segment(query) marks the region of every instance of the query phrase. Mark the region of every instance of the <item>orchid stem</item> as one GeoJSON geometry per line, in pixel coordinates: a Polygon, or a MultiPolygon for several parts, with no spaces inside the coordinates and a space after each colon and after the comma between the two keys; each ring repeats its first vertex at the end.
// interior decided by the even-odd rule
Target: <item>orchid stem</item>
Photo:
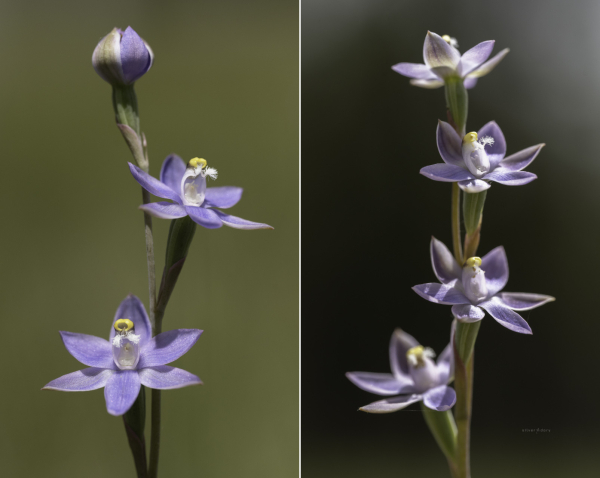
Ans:
{"type": "Polygon", "coordinates": [[[461,265],[463,264],[463,256],[461,244],[460,221],[460,189],[457,183],[455,181],[452,185],[452,202],[451,211],[452,233],[454,255],[457,262],[461,265]]]}

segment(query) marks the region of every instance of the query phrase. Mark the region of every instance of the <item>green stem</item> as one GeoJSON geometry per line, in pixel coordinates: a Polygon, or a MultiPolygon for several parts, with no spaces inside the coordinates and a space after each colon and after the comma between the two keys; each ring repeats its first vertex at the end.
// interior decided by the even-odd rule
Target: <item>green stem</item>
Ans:
{"type": "Polygon", "coordinates": [[[145,421],[145,387],[141,386],[139,394],[133,405],[123,416],[123,420],[129,443],[133,456],[138,478],[147,478],[147,465],[145,441],[144,435],[145,421]]]}
{"type": "Polygon", "coordinates": [[[465,136],[466,132],[466,125],[468,110],[468,93],[464,86],[462,78],[458,77],[453,77],[445,79],[445,89],[447,106],[451,114],[455,129],[461,138],[465,136]]]}
{"type": "Polygon", "coordinates": [[[466,230],[464,248],[465,253],[464,258],[467,259],[476,255],[477,250],[480,240],[480,236],[482,220],[482,214],[487,193],[487,189],[479,193],[464,193],[463,212],[465,227],[466,230]]]}
{"type": "Polygon", "coordinates": [[[464,263],[461,244],[460,221],[460,190],[458,183],[454,182],[452,185],[452,206],[451,214],[452,230],[453,248],[456,261],[461,265],[464,263]]]}
{"type": "Polygon", "coordinates": [[[455,462],[456,452],[457,428],[452,413],[449,411],[440,412],[427,408],[422,401],[421,406],[424,418],[428,426],[438,445],[448,460],[448,464],[453,478],[457,476],[456,473],[457,470],[455,462]]]}

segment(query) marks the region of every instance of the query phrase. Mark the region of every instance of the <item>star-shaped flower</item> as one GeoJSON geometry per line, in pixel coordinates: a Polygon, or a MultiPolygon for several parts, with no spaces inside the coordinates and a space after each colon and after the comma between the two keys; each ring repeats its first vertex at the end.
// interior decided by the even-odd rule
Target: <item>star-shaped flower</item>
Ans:
{"type": "Polygon", "coordinates": [[[508,280],[509,272],[506,254],[502,246],[495,248],[482,258],[474,257],[468,259],[464,267],[460,266],[446,246],[439,240],[432,238],[430,249],[432,265],[435,274],[441,283],[428,283],[415,286],[413,290],[422,297],[431,302],[448,305],[452,305],[452,314],[459,320],[465,322],[475,322],[483,319],[486,310],[495,320],[508,329],[519,333],[532,334],[529,324],[515,311],[526,311],[555,300],[552,296],[528,293],[501,292],[508,280]]]}
{"type": "Polygon", "coordinates": [[[455,390],[446,385],[453,379],[454,371],[454,362],[451,344],[446,347],[438,358],[437,363],[432,360],[435,355],[432,349],[423,347],[410,335],[397,328],[392,335],[389,349],[390,363],[393,374],[361,372],[349,372],[345,375],[353,383],[360,388],[374,394],[383,395],[399,395],[394,397],[374,402],[359,409],[371,413],[387,413],[400,410],[415,402],[423,401],[428,408],[439,411],[444,411],[450,409],[456,401],[455,390]]]}
{"type": "Polygon", "coordinates": [[[177,329],[161,333],[155,337],[151,337],[151,326],[143,304],[137,297],[131,295],[124,299],[117,310],[110,333],[109,341],[95,336],[68,332],[60,332],[65,347],[77,360],[90,367],[63,376],[48,383],[42,390],[75,391],[88,391],[105,387],[105,397],[108,413],[117,416],[122,415],[130,409],[138,396],[141,385],[156,389],[173,389],[202,383],[198,377],[184,370],[166,365],[181,357],[196,343],[202,331],[197,329],[177,329]]]}
{"type": "Polygon", "coordinates": [[[187,167],[181,158],[176,155],[170,155],[164,161],[161,170],[159,181],[133,164],[129,163],[130,170],[135,179],[142,187],[155,196],[172,200],[174,203],[165,202],[149,203],[139,207],[153,216],[164,219],[175,219],[188,216],[195,222],[206,228],[212,229],[219,228],[223,225],[238,229],[274,229],[267,224],[257,223],[223,213],[216,208],[228,208],[233,206],[240,200],[242,193],[242,188],[230,186],[207,188],[206,178],[216,179],[218,170],[207,166],[206,160],[199,158],[195,158],[189,161],[187,167]]]}
{"type": "Polygon", "coordinates": [[[506,150],[506,142],[500,127],[493,121],[486,124],[477,132],[468,133],[462,140],[450,124],[439,120],[436,134],[439,152],[444,162],[424,167],[420,170],[421,174],[433,180],[447,182],[458,182],[459,187],[469,193],[477,193],[487,189],[491,186],[490,182],[495,182],[506,185],[515,186],[527,184],[537,178],[535,174],[521,170],[532,162],[545,144],[539,144],[520,151],[505,158],[506,150]]]}
{"type": "Polygon", "coordinates": [[[458,44],[455,39],[446,35],[442,37],[432,32],[428,32],[425,39],[423,51],[424,64],[406,63],[399,63],[393,66],[393,70],[411,79],[410,83],[415,86],[431,89],[438,88],[444,85],[444,80],[450,77],[458,77],[463,79],[465,88],[473,88],[480,77],[488,75],[509,51],[507,47],[490,60],[486,61],[491,53],[495,42],[493,40],[480,43],[461,55],[457,48],[458,44]]]}

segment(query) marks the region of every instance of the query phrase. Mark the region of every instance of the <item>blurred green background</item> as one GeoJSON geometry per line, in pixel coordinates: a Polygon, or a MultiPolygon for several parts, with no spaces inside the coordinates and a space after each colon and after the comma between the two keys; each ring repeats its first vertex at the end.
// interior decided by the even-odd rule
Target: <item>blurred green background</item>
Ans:
{"type": "Polygon", "coordinates": [[[390,69],[398,62],[422,62],[423,43],[427,30],[456,37],[462,53],[482,41],[496,39],[495,53],[510,47],[510,54],[469,93],[468,132],[496,119],[505,134],[509,154],[542,142],[548,144],[528,169],[540,178],[523,187],[491,186],[485,204],[480,254],[502,244],[507,252],[511,275],[505,290],[551,294],[557,302],[522,313],[534,332],[530,337],[514,333],[484,317],[475,349],[472,451],[474,478],[597,477],[600,471],[598,385],[598,293],[600,261],[600,158],[598,152],[598,113],[600,109],[600,2],[587,0],[526,0],[486,1],[464,0],[304,0],[302,6],[302,146],[305,183],[322,194],[303,194],[303,249],[302,348],[302,469],[304,478],[353,478],[448,477],[446,462],[429,433],[417,405],[391,415],[366,415],[356,409],[380,398],[357,388],[344,377],[346,371],[389,372],[388,345],[393,328],[400,327],[439,353],[449,340],[451,308],[426,302],[411,290],[412,286],[434,280],[428,251],[431,235],[450,245],[450,186],[419,176],[420,167],[441,162],[435,141],[436,120],[446,118],[443,90],[427,90],[411,87],[408,80],[390,69]],[[523,429],[551,429],[546,433],[526,433],[523,429]]]}
{"type": "MultiPolygon", "coordinates": [[[[2,281],[0,309],[5,326],[0,351],[3,365],[0,399],[0,475],[9,477],[129,477],[135,474],[121,419],[107,415],[102,390],[83,393],[40,392],[43,384],[82,367],[64,348],[57,331],[64,330],[106,337],[116,308],[128,292],[138,295],[147,306],[148,298],[140,186],[131,177],[126,164],[132,158],[115,125],[109,85],[96,75],[90,62],[94,46],[111,28],[131,26],[154,48],[154,67],[137,84],[142,130],[147,134],[152,172],[157,177],[163,159],[173,151],[186,159],[199,155],[220,171],[216,185],[244,186],[244,198],[230,213],[275,226],[275,231],[208,230],[198,227],[186,264],[168,308],[162,328],[201,328],[205,331],[194,348],[174,364],[202,377],[204,386],[164,392],[161,476],[194,477],[296,477],[298,464],[298,7],[295,1],[59,1],[0,1],[0,148],[2,159],[0,266],[2,281]]],[[[160,275],[169,221],[154,220],[158,271],[160,275]]]]}

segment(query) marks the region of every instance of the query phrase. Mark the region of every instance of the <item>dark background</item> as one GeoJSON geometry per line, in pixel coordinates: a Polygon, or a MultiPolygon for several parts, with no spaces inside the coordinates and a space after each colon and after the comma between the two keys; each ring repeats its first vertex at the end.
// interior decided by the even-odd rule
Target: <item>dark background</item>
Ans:
{"type": "MultiPolygon", "coordinates": [[[[110,86],[95,74],[90,60],[98,41],[114,27],[132,26],[152,47],[156,59],[150,71],[136,83],[142,127],[148,138],[151,174],[158,177],[163,159],[173,151],[187,160],[199,155],[219,171],[218,186],[233,185],[244,187],[243,199],[230,210],[233,215],[273,225],[275,230],[243,231],[225,227],[212,231],[198,226],[186,263],[166,312],[162,329],[197,328],[205,330],[196,345],[173,365],[198,375],[205,385],[164,392],[160,469],[160,477],[295,477],[298,469],[299,426],[298,309],[298,2],[275,0],[230,1],[88,0],[26,1],[0,0],[0,179],[0,313],[2,328],[0,351],[0,477],[118,478],[136,476],[121,419],[108,415],[102,390],[79,393],[39,391],[50,380],[84,367],[67,352],[57,331],[63,330],[107,337],[117,306],[128,293],[134,293],[147,305],[148,295],[140,188],[126,167],[132,156],[115,125],[110,86]]],[[[154,219],[157,274],[161,273],[170,221],[154,219]]]]}
{"type": "Polygon", "coordinates": [[[457,37],[462,53],[483,40],[496,39],[494,54],[509,46],[511,53],[471,91],[467,131],[474,130],[495,119],[505,134],[509,154],[541,142],[548,144],[528,169],[540,178],[522,188],[493,184],[485,205],[480,255],[501,244],[506,248],[511,274],[506,290],[550,294],[557,298],[556,302],[522,314],[534,331],[532,336],[518,335],[485,316],[476,347],[472,445],[473,476],[497,477],[566,476],[597,477],[600,461],[596,452],[600,444],[597,381],[599,323],[596,304],[598,300],[600,181],[597,122],[600,93],[600,4],[592,1],[462,1],[303,1],[303,120],[303,236],[302,423],[303,475],[312,478],[338,476],[353,477],[446,476],[446,462],[429,434],[417,406],[390,415],[369,415],[357,411],[358,407],[381,398],[358,389],[343,376],[346,371],[389,372],[388,343],[393,329],[399,326],[439,353],[449,340],[450,307],[428,303],[410,290],[413,285],[435,280],[428,253],[431,234],[451,246],[450,185],[429,180],[419,174],[420,167],[441,162],[435,143],[436,120],[446,118],[443,89],[427,90],[411,87],[408,80],[390,69],[400,61],[420,63],[426,30],[457,37]],[[549,429],[546,433],[524,433],[524,428],[549,429]]]}

